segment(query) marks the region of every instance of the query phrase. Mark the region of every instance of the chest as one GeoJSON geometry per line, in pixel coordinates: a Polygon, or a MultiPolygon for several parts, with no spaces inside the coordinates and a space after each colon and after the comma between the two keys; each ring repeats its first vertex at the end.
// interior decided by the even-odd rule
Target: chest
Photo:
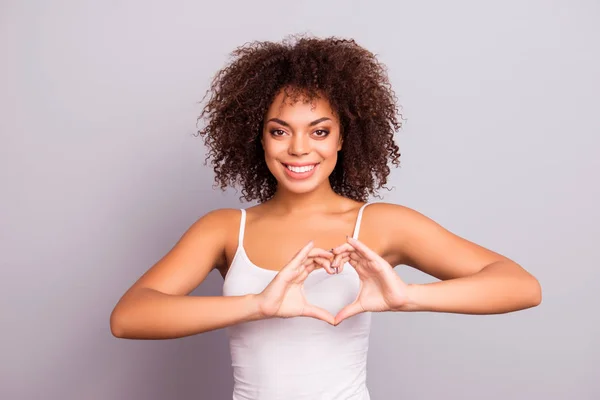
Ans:
{"type": "MultiPolygon", "coordinates": [[[[353,236],[357,229],[355,215],[332,218],[322,218],[278,220],[247,216],[241,243],[238,243],[238,231],[232,231],[229,235],[225,249],[226,265],[230,266],[239,246],[250,262],[260,268],[272,271],[278,271],[286,265],[302,247],[312,240],[317,248],[328,250],[346,242],[346,236],[353,236]]],[[[381,255],[385,253],[385,242],[375,229],[363,218],[359,227],[359,240],[381,255]]],[[[226,274],[226,269],[222,274],[226,274]]]]}
{"type": "MultiPolygon", "coordinates": [[[[303,290],[307,301],[328,311],[334,315],[346,305],[352,303],[358,295],[360,287],[360,279],[357,273],[350,264],[346,264],[342,272],[330,276],[324,269],[318,269],[309,274],[303,284],[303,290]]],[[[267,270],[254,265],[241,251],[234,259],[225,278],[223,289],[223,296],[240,296],[261,293],[277,274],[277,271],[267,270]]]]}

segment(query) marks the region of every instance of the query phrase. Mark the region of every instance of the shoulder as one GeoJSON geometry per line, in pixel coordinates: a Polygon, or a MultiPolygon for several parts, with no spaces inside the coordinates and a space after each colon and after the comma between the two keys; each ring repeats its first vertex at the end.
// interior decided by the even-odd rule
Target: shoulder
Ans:
{"type": "Polygon", "coordinates": [[[397,204],[382,202],[373,202],[364,208],[364,215],[368,215],[369,219],[378,222],[387,222],[388,225],[392,221],[397,221],[401,218],[404,222],[409,221],[414,221],[419,219],[419,217],[424,217],[422,214],[415,210],[405,206],[397,204]]]}
{"type": "Polygon", "coordinates": [[[228,208],[222,208],[209,211],[195,221],[190,230],[200,230],[216,234],[221,233],[225,234],[231,229],[235,227],[237,230],[237,225],[240,221],[241,213],[240,209],[228,208]]]}
{"type": "Polygon", "coordinates": [[[372,232],[376,233],[378,240],[381,245],[381,252],[399,262],[402,258],[401,250],[406,247],[411,238],[422,233],[443,229],[441,226],[431,219],[418,211],[409,207],[397,204],[382,202],[376,202],[368,205],[364,210],[363,215],[363,219],[372,232]]]}
{"type": "Polygon", "coordinates": [[[408,238],[410,234],[414,234],[424,230],[429,231],[439,229],[444,229],[442,226],[429,217],[418,211],[409,207],[397,204],[380,202],[371,204],[365,208],[364,214],[366,215],[370,222],[376,224],[381,227],[383,234],[393,235],[397,241],[408,238]]]}
{"type": "Polygon", "coordinates": [[[224,268],[227,264],[226,251],[230,247],[234,237],[238,237],[233,233],[238,231],[241,218],[241,213],[240,209],[228,208],[221,208],[209,211],[197,219],[190,227],[183,237],[182,241],[188,242],[191,246],[202,252],[206,258],[208,253],[214,253],[214,256],[219,258],[215,262],[215,268],[220,269],[224,268]]]}
{"type": "Polygon", "coordinates": [[[382,251],[394,265],[403,264],[409,265],[439,279],[448,279],[472,274],[479,271],[486,265],[508,258],[477,244],[450,231],[432,219],[413,209],[398,205],[381,203],[371,209],[370,224],[378,224],[377,229],[383,243],[382,251]]]}
{"type": "Polygon", "coordinates": [[[205,219],[214,222],[224,222],[230,219],[237,217],[238,219],[241,214],[241,210],[236,208],[218,208],[220,209],[215,209],[208,212],[200,218],[205,219]]]}

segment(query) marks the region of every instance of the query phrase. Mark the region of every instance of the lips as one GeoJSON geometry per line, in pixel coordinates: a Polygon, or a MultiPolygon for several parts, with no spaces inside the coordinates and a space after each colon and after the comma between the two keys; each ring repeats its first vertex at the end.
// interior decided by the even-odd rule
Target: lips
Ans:
{"type": "Polygon", "coordinates": [[[290,178],[295,179],[305,179],[311,176],[318,167],[320,163],[281,163],[284,167],[286,173],[290,178]]]}
{"type": "Polygon", "coordinates": [[[315,163],[311,164],[282,164],[286,167],[294,172],[300,173],[309,171],[313,169],[319,163],[315,163]]]}
{"type": "Polygon", "coordinates": [[[283,165],[288,166],[297,166],[295,167],[308,166],[317,165],[318,163],[319,162],[307,163],[284,163],[282,162],[283,165]]]}

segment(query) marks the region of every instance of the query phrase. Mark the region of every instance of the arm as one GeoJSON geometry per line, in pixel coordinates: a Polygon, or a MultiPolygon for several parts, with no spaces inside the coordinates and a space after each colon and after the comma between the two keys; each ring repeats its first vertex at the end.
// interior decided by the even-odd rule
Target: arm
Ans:
{"type": "Polygon", "coordinates": [[[170,295],[148,288],[138,288],[128,294],[129,298],[122,300],[111,316],[111,331],[115,337],[133,339],[167,339],[183,337],[226,327],[238,323],[260,319],[255,295],[237,296],[200,296],[170,295]]]}
{"type": "Polygon", "coordinates": [[[537,306],[541,301],[541,287],[537,279],[516,263],[508,258],[453,234],[432,220],[414,210],[400,206],[388,204],[382,204],[377,216],[399,222],[394,224],[380,225],[389,227],[389,241],[386,252],[400,264],[408,265],[441,280],[433,283],[408,285],[406,296],[408,300],[402,311],[431,311],[470,314],[489,314],[504,313],[537,306]]]}
{"type": "Polygon", "coordinates": [[[123,296],[116,305],[110,317],[110,325],[113,335],[120,338],[151,339],[161,339],[182,337],[225,327],[234,324],[260,318],[255,295],[223,297],[188,296],[206,277],[214,267],[225,263],[224,250],[227,231],[231,221],[240,220],[233,215],[240,212],[236,210],[218,210],[209,213],[195,222],[168,253],[143,275],[123,296]]]}

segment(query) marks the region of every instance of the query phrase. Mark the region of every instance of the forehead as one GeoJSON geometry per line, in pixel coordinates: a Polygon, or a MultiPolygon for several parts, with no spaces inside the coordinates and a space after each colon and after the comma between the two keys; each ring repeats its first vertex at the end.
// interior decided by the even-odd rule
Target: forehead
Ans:
{"type": "Polygon", "coordinates": [[[269,108],[266,115],[266,119],[273,118],[278,118],[290,123],[299,122],[312,121],[322,117],[328,117],[335,121],[337,120],[336,116],[327,98],[323,96],[317,97],[310,100],[304,95],[300,94],[287,94],[282,90],[277,94],[269,108]]]}

